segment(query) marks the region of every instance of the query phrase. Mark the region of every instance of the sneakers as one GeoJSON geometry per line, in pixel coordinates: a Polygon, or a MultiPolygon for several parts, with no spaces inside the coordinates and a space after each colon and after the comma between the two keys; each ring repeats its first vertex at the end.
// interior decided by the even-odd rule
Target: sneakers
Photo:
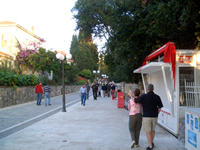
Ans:
{"type": "Polygon", "coordinates": [[[140,147],[138,146],[140,145],[135,145],[136,148],[140,147]]]}
{"type": "Polygon", "coordinates": [[[131,148],[135,148],[134,147],[136,143],[134,140],[131,145],[131,148]]]}

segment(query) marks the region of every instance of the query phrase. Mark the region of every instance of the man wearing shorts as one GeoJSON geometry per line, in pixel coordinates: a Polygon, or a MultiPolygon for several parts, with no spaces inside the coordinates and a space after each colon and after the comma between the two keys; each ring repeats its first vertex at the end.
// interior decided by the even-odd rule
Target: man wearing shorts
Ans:
{"type": "Polygon", "coordinates": [[[138,98],[136,98],[134,99],[136,103],[141,103],[143,107],[143,122],[142,120],[143,129],[146,133],[147,138],[149,145],[150,146],[145,149],[147,150],[152,150],[154,146],[153,140],[154,140],[155,133],[155,129],[157,122],[158,115],[161,110],[161,109],[163,106],[162,102],[159,96],[157,95],[153,92],[154,88],[153,84],[148,84],[147,89],[147,93],[143,95],[142,95],[138,98]]]}

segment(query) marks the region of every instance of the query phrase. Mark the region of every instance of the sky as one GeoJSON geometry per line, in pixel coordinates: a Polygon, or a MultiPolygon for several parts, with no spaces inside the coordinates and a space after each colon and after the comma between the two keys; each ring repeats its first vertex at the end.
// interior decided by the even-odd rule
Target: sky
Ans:
{"type": "MultiPolygon", "coordinates": [[[[76,22],[73,18],[73,13],[72,15],[71,10],[75,4],[76,0],[0,0],[0,21],[7,21],[16,22],[16,23],[30,31],[34,26],[34,33],[38,36],[45,39],[47,43],[43,44],[46,49],[51,49],[59,51],[63,51],[69,53],[71,43],[73,34],[77,34],[79,32],[75,31],[76,26],[76,22]]],[[[94,39],[94,43],[98,45],[98,49],[101,49],[102,43],[99,39],[94,39]]]]}

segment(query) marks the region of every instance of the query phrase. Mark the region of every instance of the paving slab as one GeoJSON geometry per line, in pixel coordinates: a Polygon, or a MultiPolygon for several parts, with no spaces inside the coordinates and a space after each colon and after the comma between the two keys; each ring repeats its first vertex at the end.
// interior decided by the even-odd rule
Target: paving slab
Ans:
{"type": "MultiPolygon", "coordinates": [[[[67,112],[59,112],[26,128],[13,134],[8,136],[5,138],[0,140],[0,150],[130,150],[131,140],[128,128],[128,120],[129,112],[125,109],[121,108],[117,108],[117,100],[113,100],[109,97],[98,97],[98,100],[93,100],[91,96],[89,100],[86,101],[86,106],[84,106],[79,102],[69,107],[67,112]]],[[[160,126],[156,126],[155,146],[154,150],[184,150],[185,146],[175,137],[160,126]]],[[[145,150],[148,145],[145,132],[141,130],[139,147],[133,149],[138,150],[145,150]]]]}

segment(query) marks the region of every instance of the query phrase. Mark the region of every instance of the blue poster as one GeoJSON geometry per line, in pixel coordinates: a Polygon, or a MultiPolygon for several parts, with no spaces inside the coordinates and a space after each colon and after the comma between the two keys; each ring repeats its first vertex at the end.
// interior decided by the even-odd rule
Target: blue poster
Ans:
{"type": "Polygon", "coordinates": [[[195,117],[195,127],[198,131],[198,118],[195,117]]]}
{"type": "Polygon", "coordinates": [[[187,124],[189,124],[189,114],[187,114],[187,124]]]}
{"type": "Polygon", "coordinates": [[[191,121],[190,119],[190,129],[193,130],[193,124],[194,124],[192,119],[191,121]]]}
{"type": "Polygon", "coordinates": [[[200,131],[200,116],[199,118],[199,133],[200,131]]]}
{"type": "Polygon", "coordinates": [[[189,130],[188,131],[188,142],[195,147],[197,147],[197,138],[195,133],[189,130]]]}

